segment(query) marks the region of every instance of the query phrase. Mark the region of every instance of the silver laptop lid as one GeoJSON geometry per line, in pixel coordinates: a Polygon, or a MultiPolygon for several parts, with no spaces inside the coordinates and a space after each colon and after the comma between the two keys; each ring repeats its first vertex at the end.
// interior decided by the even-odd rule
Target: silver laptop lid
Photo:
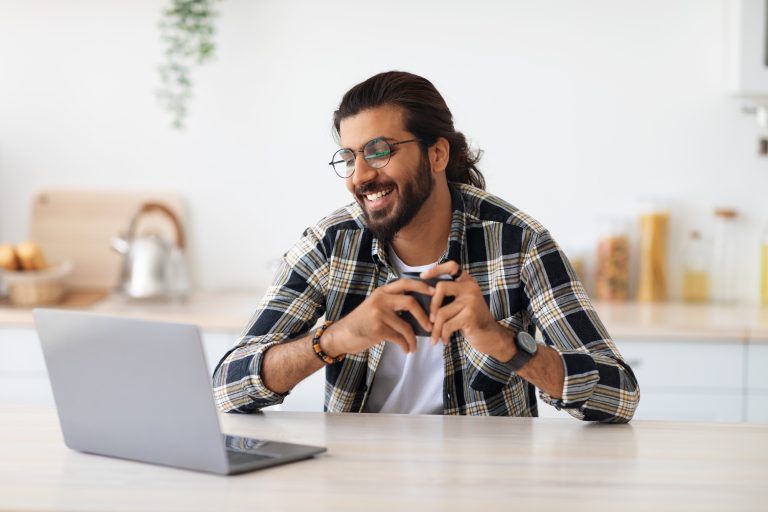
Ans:
{"type": "Polygon", "coordinates": [[[196,326],[111,317],[81,312],[35,308],[33,313],[38,334],[41,342],[65,443],[74,450],[225,474],[228,464],[213,397],[199,330],[196,326]]]}

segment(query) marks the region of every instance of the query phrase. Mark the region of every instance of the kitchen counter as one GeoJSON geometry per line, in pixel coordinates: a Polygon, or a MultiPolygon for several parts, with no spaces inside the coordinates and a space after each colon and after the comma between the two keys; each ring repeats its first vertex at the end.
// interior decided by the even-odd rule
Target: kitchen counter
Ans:
{"type": "MultiPolygon", "coordinates": [[[[595,302],[596,309],[614,339],[677,340],[712,341],[742,343],[746,341],[768,343],[768,309],[748,304],[719,305],[713,304],[691,304],[674,302],[645,304],[634,302],[619,303],[595,302]]],[[[195,292],[184,302],[137,301],[127,299],[119,294],[112,294],[90,306],[78,308],[98,313],[155,320],[197,324],[204,330],[240,331],[245,327],[265,290],[206,290],[195,292]]],[[[6,306],[0,306],[0,326],[31,326],[33,322],[31,309],[6,306]]]]}
{"type": "MultiPolygon", "coordinates": [[[[195,291],[186,301],[141,301],[131,300],[119,294],[111,294],[89,306],[76,308],[95,313],[152,320],[195,324],[206,330],[240,331],[244,328],[262,297],[264,290],[221,290],[219,291],[195,291]]],[[[33,326],[32,309],[7,306],[0,306],[0,326],[33,326]]]]}
{"type": "Polygon", "coordinates": [[[768,343],[768,308],[762,308],[754,304],[700,304],[677,302],[646,303],[628,302],[623,303],[595,302],[595,306],[601,318],[614,339],[671,339],[705,341],[724,341],[743,342],[747,341],[768,343]]]}

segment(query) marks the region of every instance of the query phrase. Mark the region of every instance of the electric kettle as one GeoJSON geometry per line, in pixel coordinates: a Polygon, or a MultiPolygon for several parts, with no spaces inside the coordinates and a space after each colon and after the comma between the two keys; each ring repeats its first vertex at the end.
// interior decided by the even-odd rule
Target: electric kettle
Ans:
{"type": "Polygon", "coordinates": [[[180,221],[170,208],[160,203],[148,202],[141,205],[132,217],[126,234],[112,238],[112,248],[123,256],[123,262],[120,281],[120,288],[128,297],[140,299],[163,298],[184,298],[191,290],[183,253],[184,245],[184,234],[180,221]],[[136,230],[140,218],[147,212],[161,212],[171,220],[175,229],[175,239],[173,243],[156,234],[145,234],[138,236],[136,230]]]}

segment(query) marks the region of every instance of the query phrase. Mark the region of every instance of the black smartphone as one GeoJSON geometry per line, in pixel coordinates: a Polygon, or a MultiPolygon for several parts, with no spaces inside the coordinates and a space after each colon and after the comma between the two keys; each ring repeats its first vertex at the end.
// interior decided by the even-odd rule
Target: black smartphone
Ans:
{"type": "MultiPolygon", "coordinates": [[[[431,336],[430,332],[426,331],[411,313],[407,311],[403,311],[398,314],[410,325],[417,336],[431,336]]],[[[454,279],[449,276],[441,276],[430,279],[421,279],[418,272],[403,272],[401,278],[413,279],[422,281],[433,287],[440,281],[451,281],[454,279]]],[[[406,292],[406,295],[410,295],[414,297],[428,316],[430,311],[432,297],[430,296],[415,292],[406,292]]],[[[441,307],[451,303],[455,298],[452,296],[446,296],[443,301],[441,307]]]]}

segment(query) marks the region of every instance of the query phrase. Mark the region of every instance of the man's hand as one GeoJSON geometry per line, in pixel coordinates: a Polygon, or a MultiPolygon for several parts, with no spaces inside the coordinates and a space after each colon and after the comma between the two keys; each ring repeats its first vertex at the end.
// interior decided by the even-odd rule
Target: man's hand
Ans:
{"type": "Polygon", "coordinates": [[[396,343],[405,353],[416,352],[416,337],[410,325],[398,315],[399,311],[409,311],[427,331],[432,331],[433,327],[426,314],[414,297],[404,294],[409,291],[432,296],[436,290],[424,282],[412,279],[400,279],[377,289],[361,304],[345,317],[329,327],[323,335],[321,343],[325,352],[333,357],[341,354],[358,353],[385,340],[396,343]]]}
{"type": "Polygon", "coordinates": [[[427,279],[444,274],[458,276],[452,281],[441,281],[436,286],[436,292],[432,297],[430,319],[433,323],[432,336],[433,345],[441,339],[446,345],[453,333],[459,331],[475,349],[505,362],[511,359],[516,352],[511,333],[498,324],[492,316],[478,284],[469,274],[461,272],[459,264],[454,261],[448,261],[422,273],[420,278],[427,279]],[[454,301],[440,308],[446,295],[455,297],[454,301]]]}

